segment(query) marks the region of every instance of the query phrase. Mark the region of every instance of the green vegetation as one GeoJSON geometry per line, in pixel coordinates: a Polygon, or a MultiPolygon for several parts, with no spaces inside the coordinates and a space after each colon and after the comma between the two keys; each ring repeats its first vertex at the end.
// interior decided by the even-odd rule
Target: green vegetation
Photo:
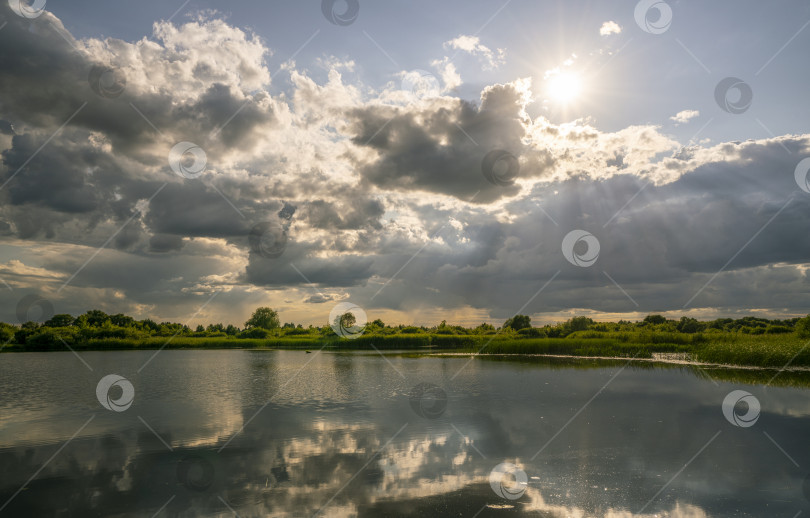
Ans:
{"type": "Polygon", "coordinates": [[[256,329],[256,328],[268,330],[276,329],[280,326],[280,322],[278,314],[276,311],[268,307],[259,307],[254,312],[250,319],[245,324],[245,329],[256,329]]]}
{"type": "MultiPolygon", "coordinates": [[[[769,367],[810,366],[810,317],[776,320],[751,317],[702,321],[687,317],[671,320],[659,315],[649,315],[640,322],[596,322],[586,316],[575,317],[565,322],[533,328],[529,316],[517,315],[507,320],[501,328],[485,323],[469,328],[441,323],[435,326],[390,326],[378,319],[366,325],[363,335],[351,340],[339,337],[329,325],[306,327],[292,323],[281,324],[278,312],[263,306],[256,310],[242,328],[220,324],[199,325],[194,329],[178,323],[138,320],[123,314],[109,315],[99,310],[91,310],[77,317],[64,314],[55,315],[43,323],[27,322],[19,326],[0,323],[0,342],[3,352],[65,350],[66,346],[80,350],[183,348],[286,348],[317,349],[322,348],[384,350],[441,350],[451,352],[514,355],[560,355],[584,357],[654,358],[656,354],[673,353],[686,360],[710,363],[769,367]]],[[[355,315],[347,313],[339,316],[333,324],[348,328],[357,325],[355,315]]]]}

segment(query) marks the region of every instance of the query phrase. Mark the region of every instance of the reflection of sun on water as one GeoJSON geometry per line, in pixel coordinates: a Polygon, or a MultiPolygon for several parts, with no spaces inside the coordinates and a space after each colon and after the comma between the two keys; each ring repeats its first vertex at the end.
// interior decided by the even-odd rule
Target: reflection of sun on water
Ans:
{"type": "Polygon", "coordinates": [[[560,103],[566,104],[572,102],[578,98],[582,91],[582,82],[580,77],[576,74],[569,72],[561,72],[551,76],[547,80],[547,91],[551,100],[560,103]]]}

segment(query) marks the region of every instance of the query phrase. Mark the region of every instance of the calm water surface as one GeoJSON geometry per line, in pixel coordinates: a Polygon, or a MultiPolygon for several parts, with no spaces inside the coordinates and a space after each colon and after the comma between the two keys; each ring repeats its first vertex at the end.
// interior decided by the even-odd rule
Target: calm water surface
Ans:
{"type": "MultiPolygon", "coordinates": [[[[83,352],[84,364],[70,352],[0,354],[0,516],[118,517],[265,516],[406,516],[410,517],[569,516],[773,517],[810,515],[804,480],[810,468],[810,395],[805,378],[793,376],[794,388],[748,383],[722,371],[697,372],[689,369],[618,363],[522,361],[367,354],[290,351],[164,351],[144,366],[155,351],[83,352]],[[724,416],[720,406],[728,393],[739,388],[751,393],[762,405],[758,421],[751,427],[735,427],[724,416]],[[133,384],[132,406],[120,412],[104,408],[96,395],[98,382],[108,374],[118,374],[133,384]],[[501,463],[511,463],[527,475],[525,489],[509,475],[494,481],[508,493],[498,495],[490,483],[490,472],[501,463]]],[[[121,383],[108,391],[114,402],[123,394],[121,383]]],[[[745,415],[745,402],[736,411],[745,415]]]]}

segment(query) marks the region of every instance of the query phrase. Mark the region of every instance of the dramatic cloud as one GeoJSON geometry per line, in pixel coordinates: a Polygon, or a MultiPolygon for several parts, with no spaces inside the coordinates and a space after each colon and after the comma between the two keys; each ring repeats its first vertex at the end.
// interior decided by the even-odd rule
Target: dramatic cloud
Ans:
{"type": "MultiPolygon", "coordinates": [[[[579,312],[597,316],[706,308],[705,313],[806,313],[808,247],[798,238],[810,231],[809,200],[793,181],[796,164],[810,149],[810,135],[789,135],[749,141],[684,146],[657,124],[626,125],[606,132],[591,118],[556,123],[536,113],[532,81],[518,78],[482,86],[477,97],[462,99],[452,90],[462,83],[451,58],[435,61],[440,79],[426,72],[392,72],[384,87],[368,85],[355,62],[331,56],[319,57],[316,72],[289,61],[272,80],[267,62],[275,53],[266,41],[211,14],[176,23],[157,22],[150,37],[134,41],[73,37],[51,12],[31,20],[19,18],[3,5],[0,62],[0,233],[4,253],[0,261],[2,320],[16,322],[15,306],[24,293],[39,292],[61,312],[79,313],[93,307],[145,317],[184,320],[210,299],[197,319],[241,323],[251,308],[264,303],[279,308],[285,321],[323,324],[334,301],[349,299],[387,321],[436,323],[438,312],[462,324],[504,319],[520,308],[546,321],[579,312]],[[569,263],[560,246],[571,230],[588,231],[601,243],[595,265],[585,268],[569,263]],[[202,154],[187,154],[170,164],[170,150],[187,141],[202,154]]],[[[505,56],[470,36],[459,36],[443,47],[476,56],[485,68],[498,68],[505,56]]],[[[686,109],[671,119],[681,125],[699,114],[686,109]]]]}

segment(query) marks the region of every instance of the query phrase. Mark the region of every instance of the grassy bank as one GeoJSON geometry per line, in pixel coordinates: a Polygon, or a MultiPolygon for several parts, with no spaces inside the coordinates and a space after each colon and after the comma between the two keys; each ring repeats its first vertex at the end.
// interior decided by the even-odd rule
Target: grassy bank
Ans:
{"type": "Polygon", "coordinates": [[[452,326],[443,320],[436,326],[387,325],[379,319],[359,325],[351,312],[340,315],[330,324],[321,326],[281,323],[278,313],[269,307],[259,307],[242,328],[229,324],[200,324],[193,330],[187,325],[174,322],[158,322],[148,319],[139,320],[123,314],[110,315],[96,308],[76,317],[69,314],[55,314],[42,323],[29,321],[18,325],[0,323],[0,352],[175,349],[255,349],[362,350],[443,351],[468,354],[569,356],[574,358],[599,357],[651,359],[657,354],[675,354],[679,358],[708,363],[763,367],[810,366],[810,316],[771,320],[757,317],[727,318],[706,321],[684,316],[677,320],[651,314],[640,321],[596,322],[587,317],[579,316],[555,324],[533,327],[529,315],[515,315],[498,328],[485,322],[475,327],[452,326]],[[349,329],[363,334],[351,340],[337,336],[349,329]]]}
{"type": "Polygon", "coordinates": [[[693,353],[696,360],[704,362],[781,368],[789,363],[792,366],[810,366],[810,340],[798,337],[794,334],[753,336],[749,335],[725,334],[709,335],[707,341],[694,349],[693,353]]]}
{"type": "MultiPolygon", "coordinates": [[[[468,353],[522,355],[564,355],[582,357],[652,358],[654,353],[681,353],[693,361],[744,366],[781,367],[789,363],[793,366],[810,366],[810,347],[808,341],[793,334],[767,335],[749,335],[729,333],[697,334],[642,332],[612,333],[584,331],[571,334],[564,338],[517,338],[506,336],[461,336],[430,334],[386,335],[364,335],[353,340],[330,337],[288,337],[257,339],[225,337],[151,337],[143,339],[119,338],[92,339],[71,344],[73,350],[197,349],[299,349],[318,350],[323,348],[342,350],[416,350],[420,351],[441,350],[468,353]]],[[[58,340],[46,343],[5,345],[2,352],[67,350],[67,346],[58,340]]]]}

